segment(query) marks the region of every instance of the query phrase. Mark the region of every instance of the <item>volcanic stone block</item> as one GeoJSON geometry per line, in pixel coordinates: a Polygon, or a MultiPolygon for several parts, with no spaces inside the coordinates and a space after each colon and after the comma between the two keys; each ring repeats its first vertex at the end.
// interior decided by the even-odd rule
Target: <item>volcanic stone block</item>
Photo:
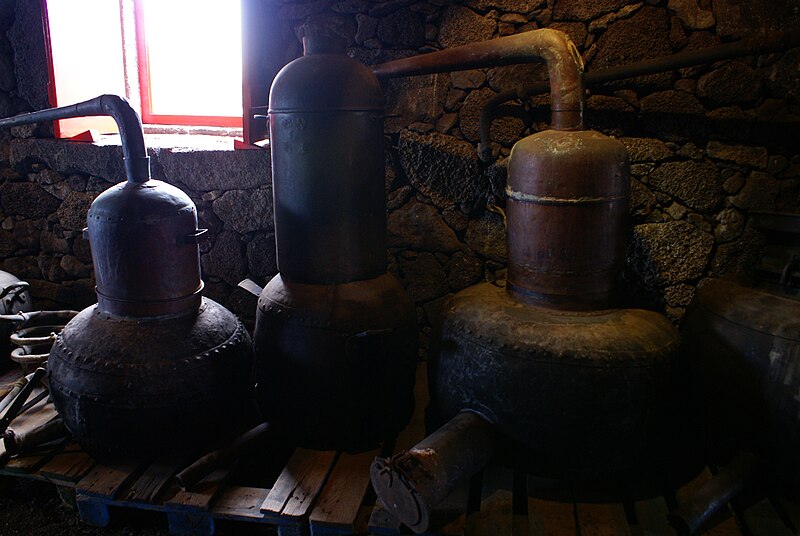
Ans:
{"type": "Polygon", "coordinates": [[[408,248],[432,252],[452,252],[462,249],[463,245],[456,236],[454,231],[445,222],[435,207],[417,201],[413,199],[402,207],[389,214],[387,226],[387,240],[389,247],[408,248]]]}
{"type": "Polygon", "coordinates": [[[661,165],[649,175],[649,184],[653,187],[676,198],[688,207],[703,212],[708,211],[715,207],[720,199],[720,177],[716,166],[709,162],[683,161],[685,162],[668,162],[661,165]]]}
{"type": "Polygon", "coordinates": [[[493,36],[496,26],[496,22],[489,18],[484,17],[465,7],[454,5],[446,8],[440,19],[439,42],[443,48],[450,48],[466,44],[488,40],[493,36]]]}
{"type": "Polygon", "coordinates": [[[474,148],[467,142],[435,132],[423,135],[406,130],[401,133],[398,150],[401,165],[412,185],[425,195],[431,198],[435,205],[441,208],[454,204],[471,203],[487,188],[482,178],[481,167],[474,148]]]}
{"type": "Polygon", "coordinates": [[[714,241],[712,235],[704,232],[686,221],[671,221],[663,223],[650,223],[639,225],[634,228],[633,238],[630,244],[628,254],[628,264],[641,278],[646,284],[654,286],[665,286],[672,285],[701,277],[705,271],[714,241]]]}

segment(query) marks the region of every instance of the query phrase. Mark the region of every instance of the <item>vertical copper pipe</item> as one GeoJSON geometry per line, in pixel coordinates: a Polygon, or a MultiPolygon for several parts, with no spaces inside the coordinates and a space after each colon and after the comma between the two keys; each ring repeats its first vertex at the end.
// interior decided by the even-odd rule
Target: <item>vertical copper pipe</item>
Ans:
{"type": "Polygon", "coordinates": [[[433,73],[537,61],[542,60],[546,63],[550,80],[552,119],[552,128],[558,130],[583,130],[584,89],[583,84],[583,61],[577,49],[565,33],[550,29],[540,29],[514,35],[380,64],[372,68],[377,77],[392,77],[433,73]]]}

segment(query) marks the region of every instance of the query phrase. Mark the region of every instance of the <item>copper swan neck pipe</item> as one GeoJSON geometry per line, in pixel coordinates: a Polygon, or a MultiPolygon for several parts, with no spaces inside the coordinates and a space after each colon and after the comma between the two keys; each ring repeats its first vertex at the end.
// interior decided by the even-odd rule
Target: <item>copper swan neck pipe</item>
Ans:
{"type": "Polygon", "coordinates": [[[583,82],[583,61],[576,47],[564,32],[551,29],[539,29],[513,35],[375,65],[372,70],[378,78],[385,78],[424,74],[539,61],[544,61],[547,65],[550,83],[552,118],[552,128],[558,130],[583,130],[584,89],[583,82]]]}
{"type": "Polygon", "coordinates": [[[141,121],[138,114],[126,99],[112,94],[106,94],[75,104],[32,112],[6,118],[0,119],[0,128],[8,127],[67,118],[94,116],[109,116],[114,119],[119,129],[127,180],[131,183],[144,183],[150,179],[150,166],[144,139],[141,121]]]}

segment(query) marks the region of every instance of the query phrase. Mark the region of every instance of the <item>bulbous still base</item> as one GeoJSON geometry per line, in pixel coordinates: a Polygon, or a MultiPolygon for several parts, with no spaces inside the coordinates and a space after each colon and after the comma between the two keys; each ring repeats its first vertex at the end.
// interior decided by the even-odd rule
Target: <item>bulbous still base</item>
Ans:
{"type": "Polygon", "coordinates": [[[754,452],[764,458],[771,485],[777,488],[779,494],[800,503],[800,347],[800,298],[767,286],[748,287],[731,277],[711,282],[700,289],[688,309],[682,330],[683,341],[692,364],[694,387],[704,409],[704,431],[708,434],[709,458],[720,465],[725,464],[739,452],[754,452]]]}
{"type": "Polygon", "coordinates": [[[197,313],[171,318],[136,319],[112,317],[100,311],[96,305],[86,308],[67,324],[56,340],[48,362],[50,388],[56,408],[75,439],[95,458],[101,460],[139,458],[196,447],[223,433],[232,431],[243,419],[252,400],[252,354],[250,337],[244,327],[232,313],[212,300],[204,298],[197,313]]]}
{"type": "Polygon", "coordinates": [[[562,311],[518,303],[503,289],[487,282],[459,292],[445,304],[441,346],[431,364],[432,416],[438,425],[465,409],[482,415],[507,437],[504,446],[512,462],[539,477],[562,480],[619,482],[638,473],[661,469],[680,455],[676,439],[687,445],[683,450],[691,451],[691,441],[678,430],[691,420],[681,410],[682,395],[678,388],[680,336],[664,316],[646,310],[616,309],[591,312],[562,311]]]}
{"type": "Polygon", "coordinates": [[[414,407],[413,389],[417,356],[417,326],[414,306],[397,280],[387,273],[372,279],[334,285],[302,284],[284,280],[279,273],[263,290],[259,300],[254,337],[258,398],[263,415],[301,445],[309,448],[357,451],[373,448],[382,441],[393,438],[408,423],[414,407]]]}

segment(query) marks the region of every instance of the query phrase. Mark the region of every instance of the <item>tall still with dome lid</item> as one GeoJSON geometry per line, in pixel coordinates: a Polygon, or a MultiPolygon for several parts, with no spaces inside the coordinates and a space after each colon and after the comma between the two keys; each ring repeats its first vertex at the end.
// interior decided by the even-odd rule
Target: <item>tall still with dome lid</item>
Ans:
{"type": "Polygon", "coordinates": [[[242,323],[228,310],[202,295],[198,240],[206,231],[198,228],[197,209],[189,197],[177,187],[150,178],[149,161],[138,115],[124,99],[113,95],[104,95],[82,103],[0,120],[0,127],[86,115],[111,115],[119,125],[127,180],[106,190],[96,198],[89,209],[84,237],[90,242],[98,303],[83,310],[62,329],[51,351],[47,364],[51,397],[68,430],[95,459],[145,458],[167,450],[186,450],[204,442],[210,428],[225,431],[243,419],[252,384],[252,354],[250,338],[242,323]]]}
{"type": "Polygon", "coordinates": [[[337,38],[310,27],[304,40],[305,55],[288,64],[277,74],[270,91],[269,116],[276,244],[279,273],[266,286],[259,297],[254,338],[258,398],[264,415],[305,447],[356,450],[371,448],[402,430],[412,413],[417,341],[415,306],[394,276],[387,273],[385,180],[383,136],[383,99],[379,83],[369,68],[344,55],[344,44],[337,38]]]}

